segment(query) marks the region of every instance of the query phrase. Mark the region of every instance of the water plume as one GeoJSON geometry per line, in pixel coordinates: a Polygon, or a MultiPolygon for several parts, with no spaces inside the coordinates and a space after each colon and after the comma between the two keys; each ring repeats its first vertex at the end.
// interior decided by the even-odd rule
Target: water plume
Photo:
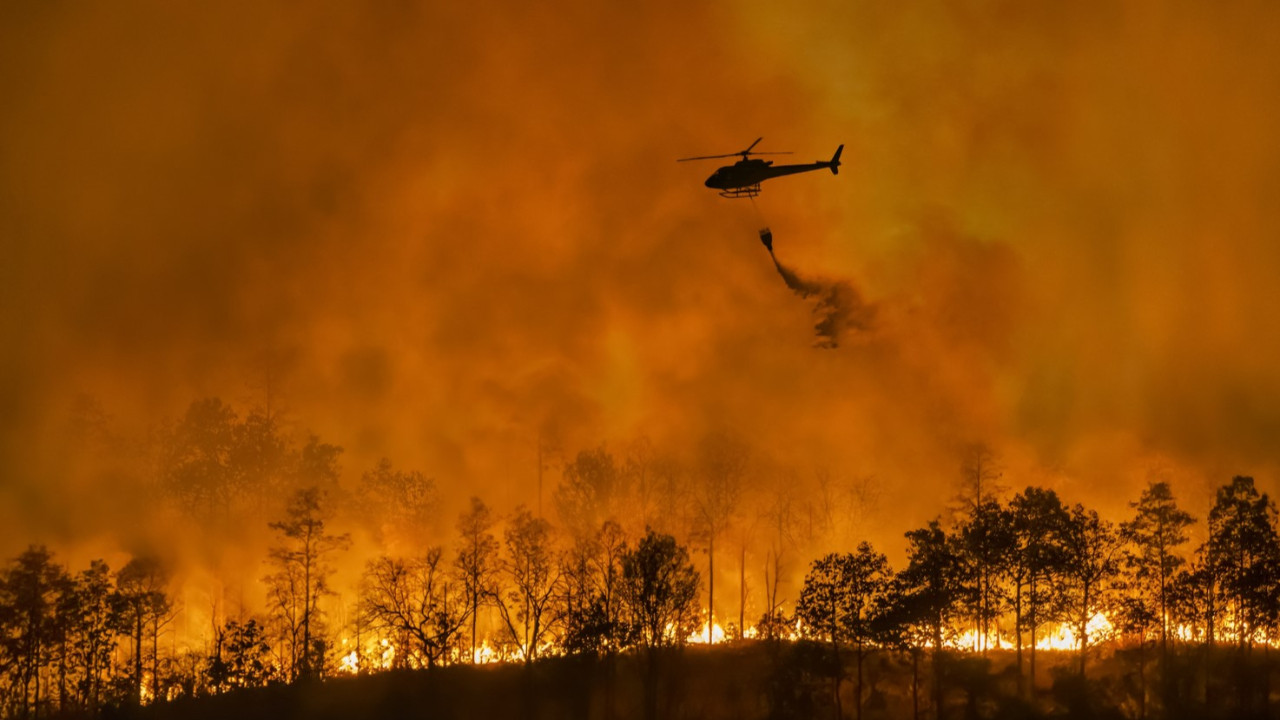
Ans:
{"type": "Polygon", "coordinates": [[[838,348],[843,336],[847,331],[865,331],[870,329],[875,316],[875,308],[864,301],[859,291],[848,281],[803,277],[779,261],[774,252],[772,234],[769,228],[760,230],[760,236],[779,274],[790,289],[803,299],[816,298],[813,312],[815,319],[816,347],[831,349],[838,348]]]}

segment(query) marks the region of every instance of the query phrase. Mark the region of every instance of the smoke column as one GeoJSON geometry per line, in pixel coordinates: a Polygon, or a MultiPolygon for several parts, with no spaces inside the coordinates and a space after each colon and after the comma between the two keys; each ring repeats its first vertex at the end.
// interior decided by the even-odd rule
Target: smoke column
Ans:
{"type": "Polygon", "coordinates": [[[838,281],[804,278],[778,260],[773,250],[771,233],[767,228],[760,231],[761,238],[778,272],[788,287],[802,298],[818,298],[812,313],[818,318],[814,328],[818,338],[814,345],[831,350],[838,347],[843,333],[847,330],[864,331],[870,329],[874,316],[874,308],[864,302],[856,288],[846,281],[838,281]]]}

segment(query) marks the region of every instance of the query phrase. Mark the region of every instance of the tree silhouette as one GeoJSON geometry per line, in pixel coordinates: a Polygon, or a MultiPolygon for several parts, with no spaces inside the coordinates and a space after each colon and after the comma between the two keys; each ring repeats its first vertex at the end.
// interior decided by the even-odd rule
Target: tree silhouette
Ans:
{"type": "Polygon", "coordinates": [[[164,488],[176,499],[183,510],[202,521],[228,519],[233,503],[241,491],[246,475],[237,471],[233,464],[236,453],[237,432],[235,426],[238,419],[234,410],[216,397],[192,402],[181,420],[167,432],[162,461],[162,479],[164,488]]]}
{"type": "Polygon", "coordinates": [[[156,697],[158,686],[158,637],[160,628],[168,618],[172,606],[167,593],[170,576],[163,564],[156,557],[144,556],[131,559],[116,575],[117,606],[122,627],[127,628],[133,651],[133,669],[131,677],[131,702],[140,703],[146,691],[156,697]],[[146,654],[145,641],[151,639],[152,674],[150,690],[144,687],[144,658],[146,654]]]}
{"type": "Polygon", "coordinates": [[[695,628],[697,620],[697,598],[701,579],[690,562],[688,552],[669,535],[660,535],[650,529],[633,550],[623,553],[620,590],[629,637],[645,650],[646,666],[644,702],[646,720],[657,720],[658,649],[668,646],[682,645],[695,628]]]}
{"type": "Polygon", "coordinates": [[[512,584],[505,594],[495,589],[491,590],[490,598],[511,635],[519,645],[522,658],[527,663],[537,659],[544,636],[548,634],[547,611],[558,581],[558,571],[551,545],[551,528],[546,520],[534,517],[525,507],[519,506],[504,533],[506,556],[503,566],[512,584]]]}
{"type": "Polygon", "coordinates": [[[11,658],[8,668],[17,697],[18,714],[23,717],[39,712],[47,689],[42,686],[42,667],[52,659],[60,641],[63,630],[56,611],[61,596],[70,590],[71,582],[62,566],[54,562],[52,553],[43,546],[31,546],[16,558],[0,579],[0,603],[5,655],[11,658]]]}
{"type": "Polygon", "coordinates": [[[972,572],[964,563],[957,539],[942,530],[938,521],[934,519],[927,527],[906,532],[908,566],[895,577],[895,593],[898,597],[900,606],[910,611],[903,620],[925,628],[932,653],[933,688],[935,717],[942,718],[944,700],[942,666],[944,636],[953,619],[959,615],[967,595],[966,583],[972,572]]]}
{"type": "Polygon", "coordinates": [[[469,510],[460,516],[456,525],[460,537],[455,563],[455,569],[461,580],[471,626],[471,662],[477,662],[478,632],[478,617],[481,604],[494,593],[498,543],[491,531],[494,521],[491,512],[482,500],[472,496],[469,510]]]}
{"type": "Polygon", "coordinates": [[[1280,544],[1276,530],[1276,508],[1266,493],[1259,493],[1252,477],[1236,476],[1230,483],[1218,489],[1214,504],[1209,514],[1211,536],[1209,541],[1207,559],[1212,566],[1224,599],[1237,644],[1242,650],[1252,645],[1256,629],[1270,625],[1269,613],[1273,605],[1268,595],[1274,592],[1271,571],[1280,561],[1280,544]]]}
{"type": "Polygon", "coordinates": [[[886,557],[863,541],[854,552],[841,555],[830,554],[814,562],[804,584],[795,614],[811,633],[826,637],[832,644],[834,659],[834,693],[837,715],[841,715],[840,687],[842,665],[839,653],[839,644],[842,639],[853,646],[855,653],[856,674],[855,717],[862,718],[863,668],[866,647],[874,645],[877,639],[875,613],[883,607],[892,575],[886,557]]]}
{"type": "Polygon", "coordinates": [[[1036,675],[1036,640],[1039,627],[1055,620],[1061,608],[1062,596],[1056,592],[1055,583],[1062,571],[1065,560],[1064,536],[1069,517],[1055,491],[1035,487],[1029,487],[1010,501],[1010,509],[1016,540],[1013,556],[1013,564],[1021,575],[1014,588],[1019,679],[1022,677],[1022,630],[1030,632],[1029,661],[1030,690],[1034,691],[1036,675]]]}
{"type": "Polygon", "coordinates": [[[388,459],[384,458],[372,470],[363,474],[355,494],[356,509],[362,520],[373,529],[375,536],[384,547],[393,550],[420,547],[433,523],[439,503],[439,493],[434,480],[417,471],[396,471],[388,459]]]}
{"type": "Polygon", "coordinates": [[[1186,529],[1195,522],[1192,516],[1179,508],[1167,482],[1151,481],[1138,500],[1129,504],[1135,511],[1134,518],[1120,525],[1120,536],[1128,544],[1123,560],[1131,585],[1136,588],[1142,588],[1155,597],[1159,631],[1162,664],[1167,661],[1169,617],[1169,587],[1175,575],[1185,562],[1177,549],[1187,541],[1186,529]]]}
{"type": "Polygon", "coordinates": [[[69,664],[77,670],[77,684],[81,707],[92,713],[97,711],[100,705],[105,674],[110,669],[112,656],[117,646],[117,631],[119,627],[119,610],[113,602],[115,590],[113,577],[109,567],[101,560],[93,560],[89,567],[78,575],[72,592],[65,595],[71,602],[64,603],[62,612],[68,639],[69,664]]]}
{"type": "Polygon", "coordinates": [[[412,659],[421,667],[432,667],[444,661],[467,616],[464,593],[453,585],[441,566],[442,548],[429,548],[421,557],[402,559],[383,556],[370,561],[364,572],[361,595],[361,611],[367,623],[399,639],[395,661],[403,667],[412,659]]]}
{"type": "Polygon", "coordinates": [[[1100,519],[1097,512],[1076,504],[1072,509],[1063,533],[1062,596],[1067,607],[1065,615],[1079,642],[1079,675],[1085,677],[1088,646],[1088,629],[1091,619],[1108,606],[1105,595],[1111,590],[1110,584],[1119,570],[1121,541],[1112,523],[1100,519]]]}
{"type": "Polygon", "coordinates": [[[295,492],[287,506],[284,519],[268,525],[278,533],[278,543],[269,550],[269,561],[276,571],[264,579],[268,587],[272,614],[282,627],[289,654],[289,676],[291,681],[315,679],[321,675],[324,666],[325,644],[322,631],[324,617],[318,603],[324,595],[333,594],[327,582],[333,571],[328,559],[333,553],[347,548],[351,541],[346,534],[336,535],[328,533],[325,526],[326,513],[322,505],[322,493],[314,487],[295,492]]]}
{"type": "Polygon", "coordinates": [[[627,550],[621,528],[614,522],[606,521],[593,537],[578,540],[560,558],[560,575],[562,580],[557,601],[558,622],[562,629],[561,645],[566,653],[597,655],[615,652],[624,639],[622,623],[620,589],[622,559],[627,550]]]}
{"type": "Polygon", "coordinates": [[[214,641],[214,654],[209,658],[208,675],[211,688],[216,692],[225,692],[230,690],[264,686],[273,678],[273,667],[271,661],[271,648],[267,642],[265,628],[253,617],[242,623],[232,618],[216,631],[214,641]]]}
{"type": "Polygon", "coordinates": [[[706,436],[699,447],[699,482],[694,490],[695,535],[707,544],[708,562],[708,613],[706,631],[708,643],[712,640],[715,612],[714,597],[716,540],[729,526],[741,500],[746,473],[748,457],[747,447],[738,439],[722,433],[706,436]]]}
{"type": "Polygon", "coordinates": [[[971,508],[958,530],[960,545],[968,565],[976,570],[970,581],[972,588],[969,594],[973,606],[971,610],[977,635],[977,649],[985,655],[987,651],[990,631],[993,624],[1001,615],[1008,600],[1007,594],[999,581],[1001,567],[1010,557],[1016,544],[1012,514],[993,499],[986,499],[971,508]]]}
{"type": "Polygon", "coordinates": [[[603,522],[614,518],[615,504],[622,489],[622,474],[611,454],[602,446],[596,449],[580,451],[572,462],[566,463],[563,469],[563,478],[554,495],[554,504],[563,527],[575,538],[587,538],[594,534],[603,522]]]}
{"type": "Polygon", "coordinates": [[[620,593],[631,636],[636,643],[647,649],[683,644],[697,626],[697,596],[701,578],[690,562],[687,549],[679,545],[671,535],[660,535],[650,529],[634,549],[622,554],[620,593]]]}

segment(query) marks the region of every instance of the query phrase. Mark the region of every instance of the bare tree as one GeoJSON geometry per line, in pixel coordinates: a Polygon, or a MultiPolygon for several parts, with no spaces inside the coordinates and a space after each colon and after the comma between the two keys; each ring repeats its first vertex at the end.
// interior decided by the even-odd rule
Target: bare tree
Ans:
{"type": "Polygon", "coordinates": [[[144,693],[144,659],[146,655],[145,641],[150,630],[153,661],[151,695],[155,696],[158,682],[156,668],[159,630],[170,617],[171,604],[167,592],[170,577],[166,568],[155,557],[139,557],[131,560],[116,575],[116,586],[122,624],[128,629],[133,648],[133,673],[131,678],[133,699],[140,702],[144,693]]]}
{"type": "Polygon", "coordinates": [[[620,593],[621,561],[627,549],[620,525],[607,520],[593,537],[577,540],[573,546],[560,555],[559,562],[561,580],[557,594],[557,621],[562,631],[561,645],[567,653],[597,655],[615,653],[622,644],[623,634],[620,593]]]}
{"type": "Polygon", "coordinates": [[[464,593],[452,583],[441,567],[442,549],[434,546],[419,558],[401,559],[383,556],[370,561],[365,570],[361,596],[361,612],[370,625],[398,638],[396,661],[404,665],[414,658],[419,667],[432,667],[444,661],[467,617],[464,593]]]}
{"type": "Polygon", "coordinates": [[[509,632],[519,645],[521,656],[528,663],[537,658],[543,639],[549,632],[547,611],[559,578],[559,571],[551,545],[551,528],[547,521],[535,517],[521,505],[516,510],[504,535],[507,552],[504,567],[512,586],[505,594],[495,590],[491,591],[491,598],[509,632]]]}
{"type": "Polygon", "coordinates": [[[494,524],[492,513],[482,500],[473,496],[470,501],[470,509],[459,517],[456,527],[460,535],[457,553],[454,564],[461,581],[471,627],[471,662],[477,662],[479,608],[484,601],[495,592],[493,588],[497,557],[498,543],[491,531],[494,524]]]}
{"type": "Polygon", "coordinates": [[[712,630],[715,623],[714,587],[715,579],[715,542],[733,522],[743,493],[748,460],[748,449],[742,441],[726,434],[714,434],[705,438],[699,449],[699,481],[694,492],[696,537],[706,543],[708,556],[708,612],[706,632],[708,642],[712,641],[712,630]]]}
{"type": "Polygon", "coordinates": [[[279,534],[279,543],[270,549],[269,560],[276,571],[265,578],[272,605],[272,613],[286,631],[285,639],[289,646],[289,671],[291,680],[313,679],[321,675],[326,649],[323,633],[323,613],[319,605],[321,597],[333,593],[327,582],[333,571],[328,559],[333,553],[349,548],[350,538],[345,534],[337,535],[327,532],[325,525],[326,513],[322,505],[322,495],[318,489],[309,488],[296,492],[287,506],[285,519],[268,525],[279,534]]]}

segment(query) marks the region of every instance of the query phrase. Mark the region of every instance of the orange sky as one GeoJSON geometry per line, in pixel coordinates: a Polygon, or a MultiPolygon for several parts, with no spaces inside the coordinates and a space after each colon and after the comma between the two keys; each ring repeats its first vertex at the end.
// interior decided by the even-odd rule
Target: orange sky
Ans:
{"type": "Polygon", "coordinates": [[[206,7],[140,2],[108,5],[9,4],[0,10],[0,344],[0,518],[8,549],[48,534],[125,532],[102,504],[129,491],[74,485],[58,472],[56,432],[76,394],[93,393],[123,426],[138,428],[178,414],[195,398],[217,395],[244,408],[259,401],[267,367],[290,419],[345,447],[344,468],[354,477],[384,456],[428,473],[457,497],[479,490],[506,504],[529,498],[538,428],[555,427],[569,451],[644,436],[676,449],[713,430],[736,432],[773,465],[874,477],[884,487],[879,525],[893,536],[938,512],[956,477],[961,447],[982,440],[1000,452],[1010,486],[1049,482],[1071,498],[1122,509],[1154,466],[1173,467],[1197,502],[1233,474],[1253,474],[1274,493],[1280,456],[1280,139],[1276,4],[931,2],[541,3],[217,3],[206,7]],[[757,205],[718,198],[701,184],[717,163],[675,164],[675,157],[734,151],[757,138],[808,163],[846,144],[840,176],[819,172],[769,182],[757,205]],[[778,258],[803,275],[848,283],[875,309],[871,329],[847,331],[839,349],[815,349],[813,304],[788,291],[755,235],[762,222],[772,226],[778,258]]]}

